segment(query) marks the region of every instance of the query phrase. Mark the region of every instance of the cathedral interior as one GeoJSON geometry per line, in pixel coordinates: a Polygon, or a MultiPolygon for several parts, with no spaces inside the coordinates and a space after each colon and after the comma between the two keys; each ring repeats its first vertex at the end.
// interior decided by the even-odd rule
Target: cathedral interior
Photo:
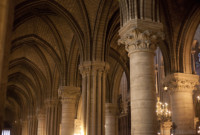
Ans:
{"type": "Polygon", "coordinates": [[[200,73],[200,0],[0,0],[0,135],[7,135],[195,135],[200,134],[200,83],[199,79],[200,73]]]}

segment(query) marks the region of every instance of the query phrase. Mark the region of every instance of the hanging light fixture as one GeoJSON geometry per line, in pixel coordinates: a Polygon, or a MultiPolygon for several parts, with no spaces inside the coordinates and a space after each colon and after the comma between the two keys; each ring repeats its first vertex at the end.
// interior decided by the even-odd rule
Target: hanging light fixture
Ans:
{"type": "Polygon", "coordinates": [[[157,100],[156,109],[157,116],[159,121],[167,121],[171,119],[171,112],[168,108],[168,103],[164,103],[160,102],[160,98],[158,96],[157,100]]]}

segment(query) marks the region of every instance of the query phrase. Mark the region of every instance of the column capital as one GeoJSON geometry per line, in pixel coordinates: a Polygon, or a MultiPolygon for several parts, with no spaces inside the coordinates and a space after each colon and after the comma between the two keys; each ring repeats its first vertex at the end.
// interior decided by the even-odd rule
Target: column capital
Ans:
{"type": "Polygon", "coordinates": [[[166,129],[170,129],[172,126],[172,122],[171,121],[167,121],[162,123],[162,128],[166,129]]]}
{"type": "Polygon", "coordinates": [[[45,113],[44,109],[38,108],[36,111],[37,118],[45,118],[45,113]]]}
{"type": "Polygon", "coordinates": [[[46,99],[45,102],[45,104],[47,107],[56,106],[58,105],[59,101],[58,99],[46,99]]]}
{"type": "Polygon", "coordinates": [[[82,62],[79,66],[79,69],[82,75],[84,75],[88,73],[94,73],[94,72],[96,73],[97,71],[101,72],[110,70],[109,69],[109,64],[107,62],[97,61],[84,61],[86,62],[82,62]]]}
{"type": "Polygon", "coordinates": [[[192,92],[195,88],[196,84],[197,86],[199,82],[199,77],[200,76],[191,74],[179,73],[175,73],[170,75],[169,75],[165,78],[164,83],[164,85],[168,87],[168,89],[172,92],[192,92]]]}
{"type": "Polygon", "coordinates": [[[116,105],[115,105],[112,103],[106,103],[105,106],[106,110],[105,108],[105,113],[107,116],[111,116],[116,115],[117,111],[117,109],[116,105]]]}
{"type": "Polygon", "coordinates": [[[161,32],[153,31],[150,29],[143,30],[136,27],[133,28],[125,33],[126,34],[121,35],[121,37],[118,41],[119,44],[121,44],[125,45],[125,49],[129,53],[129,57],[131,53],[138,52],[144,52],[142,51],[149,52],[154,53],[154,52],[156,49],[159,42],[160,41],[163,39],[164,39],[164,34],[161,32]]]}
{"type": "Polygon", "coordinates": [[[71,103],[75,103],[77,99],[80,95],[81,94],[80,87],[68,86],[60,86],[58,92],[59,97],[61,97],[62,102],[71,103]]]}

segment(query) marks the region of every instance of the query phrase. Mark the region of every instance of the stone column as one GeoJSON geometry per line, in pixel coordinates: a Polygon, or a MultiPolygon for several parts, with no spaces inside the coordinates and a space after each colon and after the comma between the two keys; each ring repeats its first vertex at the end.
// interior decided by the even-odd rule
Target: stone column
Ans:
{"type": "Polygon", "coordinates": [[[59,117],[58,110],[58,103],[59,103],[58,99],[47,99],[46,101],[45,99],[46,109],[46,135],[58,135],[59,133],[59,120],[58,115],[59,117]]]}
{"type": "Polygon", "coordinates": [[[126,27],[122,27],[120,31],[119,31],[121,38],[119,41],[120,44],[124,44],[125,48],[128,53],[130,60],[130,86],[131,100],[130,98],[131,106],[131,135],[156,135],[156,93],[155,82],[154,61],[154,57],[156,48],[161,35],[158,31],[159,31],[160,23],[147,23],[145,24],[139,24],[146,26],[152,26],[153,27],[148,29],[144,28],[137,28],[132,24],[127,24],[126,27]]]}
{"type": "Polygon", "coordinates": [[[170,90],[172,109],[172,120],[175,124],[176,125],[175,134],[178,135],[191,135],[195,134],[194,127],[194,115],[193,96],[193,91],[195,87],[198,83],[199,77],[198,75],[187,74],[181,73],[173,73],[175,74],[168,75],[165,80],[165,85],[168,86],[169,90],[170,90]]]}
{"type": "Polygon", "coordinates": [[[59,88],[59,96],[61,97],[62,105],[62,112],[61,129],[61,135],[74,135],[74,125],[76,110],[76,105],[78,97],[80,97],[80,87],[67,86],[63,86],[59,88]]]}
{"type": "Polygon", "coordinates": [[[4,117],[5,119],[4,112],[4,108],[6,97],[6,91],[7,87],[8,67],[9,60],[8,60],[10,52],[10,45],[12,34],[11,36],[13,26],[14,10],[15,2],[11,0],[0,0],[0,133],[2,132],[4,117]]]}
{"type": "Polygon", "coordinates": [[[165,121],[167,122],[163,122],[161,125],[161,135],[171,135],[170,131],[172,126],[172,122],[170,121],[165,121]]]}
{"type": "Polygon", "coordinates": [[[45,116],[45,111],[43,109],[39,109],[38,111],[37,109],[37,116],[38,122],[37,135],[46,135],[45,132],[45,123],[46,125],[45,121],[46,123],[45,119],[46,121],[45,116]]]}
{"type": "Polygon", "coordinates": [[[118,135],[117,128],[118,130],[117,126],[118,122],[117,124],[117,114],[116,110],[117,108],[114,104],[110,103],[106,103],[105,116],[105,135],[118,135]]]}
{"type": "Polygon", "coordinates": [[[83,117],[82,115],[83,121],[83,129],[84,135],[104,135],[105,133],[105,99],[106,79],[106,74],[109,67],[107,63],[103,62],[93,61],[89,61],[87,62],[83,62],[79,67],[80,71],[82,75],[82,89],[83,117]]]}
{"type": "Polygon", "coordinates": [[[22,123],[22,135],[28,135],[28,124],[27,120],[23,120],[22,123]]]}
{"type": "Polygon", "coordinates": [[[37,117],[34,115],[29,115],[28,118],[28,135],[37,135],[37,117]]]}

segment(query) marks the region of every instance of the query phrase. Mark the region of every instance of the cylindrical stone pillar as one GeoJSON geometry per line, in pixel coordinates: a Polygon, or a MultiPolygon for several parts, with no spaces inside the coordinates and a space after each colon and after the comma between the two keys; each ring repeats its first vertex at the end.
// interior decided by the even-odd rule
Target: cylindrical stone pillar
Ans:
{"type": "Polygon", "coordinates": [[[165,121],[167,122],[163,122],[161,125],[161,135],[171,135],[170,131],[172,127],[172,122],[170,121],[165,121]]]}
{"type": "Polygon", "coordinates": [[[105,135],[118,135],[117,128],[118,130],[117,125],[117,118],[116,113],[117,115],[116,110],[117,109],[116,105],[115,105],[111,103],[106,103],[105,108],[106,106],[105,113],[105,135]]]}
{"type": "Polygon", "coordinates": [[[45,117],[45,112],[41,109],[39,109],[37,113],[38,124],[37,135],[46,135],[45,132],[45,123],[46,125],[45,120],[46,120],[45,117]]]}
{"type": "Polygon", "coordinates": [[[131,135],[155,135],[156,133],[156,94],[155,81],[154,62],[154,58],[155,52],[154,52],[158,43],[157,44],[159,35],[155,32],[151,32],[147,30],[143,30],[135,28],[135,29],[130,30],[126,30],[129,31],[125,34],[120,34],[123,35],[119,41],[119,43],[124,44],[125,44],[125,47],[128,52],[130,59],[130,74],[131,104],[131,135]]]}
{"type": "Polygon", "coordinates": [[[181,73],[173,73],[175,74],[168,75],[165,80],[165,85],[169,87],[171,97],[172,105],[172,120],[175,124],[176,127],[175,132],[176,135],[191,135],[195,134],[194,125],[194,115],[193,96],[193,91],[195,87],[198,83],[199,77],[198,75],[187,74],[181,73]]]}
{"type": "Polygon", "coordinates": [[[63,86],[59,88],[59,96],[61,97],[62,105],[62,111],[61,128],[61,135],[74,135],[74,125],[76,110],[76,106],[77,100],[80,95],[80,88],[78,87],[67,86],[63,86]]]}
{"type": "Polygon", "coordinates": [[[46,109],[46,135],[58,135],[59,133],[59,120],[58,116],[59,116],[58,112],[58,108],[59,100],[57,99],[47,99],[46,101],[45,99],[46,109]]]}

